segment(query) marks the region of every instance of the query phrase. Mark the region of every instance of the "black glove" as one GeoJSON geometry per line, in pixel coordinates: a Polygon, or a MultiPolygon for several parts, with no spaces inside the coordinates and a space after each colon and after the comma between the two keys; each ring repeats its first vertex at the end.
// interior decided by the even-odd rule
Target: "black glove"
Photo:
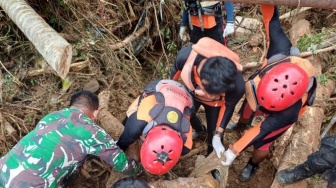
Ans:
{"type": "Polygon", "coordinates": [[[327,188],[335,188],[336,186],[336,167],[335,165],[334,169],[330,169],[324,172],[322,176],[322,178],[328,182],[328,184],[327,188]]]}

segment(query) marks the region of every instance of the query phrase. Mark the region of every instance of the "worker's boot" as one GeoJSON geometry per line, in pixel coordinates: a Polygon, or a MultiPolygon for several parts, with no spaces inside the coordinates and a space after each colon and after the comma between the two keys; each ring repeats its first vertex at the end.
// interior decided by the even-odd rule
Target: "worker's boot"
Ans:
{"type": "Polygon", "coordinates": [[[237,132],[241,132],[248,129],[250,127],[246,124],[241,123],[237,122],[239,123],[228,124],[225,129],[225,131],[230,132],[234,132],[232,131],[237,132]]]}
{"type": "Polygon", "coordinates": [[[193,130],[192,134],[192,138],[193,140],[199,137],[199,135],[204,134],[204,136],[207,132],[207,129],[205,125],[202,124],[202,130],[198,132],[195,130],[193,130]]]}
{"type": "Polygon", "coordinates": [[[220,173],[217,169],[215,169],[211,171],[211,174],[214,178],[215,179],[218,181],[220,181],[221,178],[220,173]]]}
{"type": "Polygon", "coordinates": [[[243,182],[249,181],[253,176],[256,172],[259,167],[259,165],[253,163],[251,157],[249,161],[247,164],[241,172],[239,176],[239,180],[243,182]]]}
{"type": "Polygon", "coordinates": [[[303,163],[293,168],[290,168],[279,171],[276,176],[277,180],[282,184],[286,184],[295,182],[300,181],[309,177],[310,177],[315,174],[315,173],[310,170],[307,164],[303,163]]]}

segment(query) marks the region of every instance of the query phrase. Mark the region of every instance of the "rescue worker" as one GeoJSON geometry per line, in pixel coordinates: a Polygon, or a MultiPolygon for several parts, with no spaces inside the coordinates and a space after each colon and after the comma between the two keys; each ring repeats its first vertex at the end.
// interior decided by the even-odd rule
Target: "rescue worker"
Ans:
{"type": "Polygon", "coordinates": [[[267,59],[259,70],[249,78],[245,85],[245,93],[246,99],[241,108],[241,115],[238,123],[232,126],[227,126],[227,130],[241,127],[246,128],[252,121],[255,115],[264,114],[264,120],[248,130],[243,136],[225,151],[226,161],[222,161],[222,165],[231,165],[235,158],[244,150],[250,146],[254,147],[253,154],[239,176],[240,181],[249,181],[258,168],[259,163],[263,161],[269,154],[269,148],[274,141],[279,137],[298,120],[299,115],[303,113],[307,106],[313,104],[317,82],[314,76],[314,68],[311,63],[307,60],[300,58],[300,53],[298,49],[293,47],[285,33],[284,33],[280,24],[278,7],[271,5],[261,5],[261,9],[263,16],[267,36],[269,41],[267,59]]]}
{"type": "Polygon", "coordinates": [[[187,28],[187,25],[189,25],[189,30],[190,42],[194,44],[197,43],[200,38],[205,37],[209,37],[221,43],[221,44],[225,44],[224,39],[229,35],[234,33],[234,6],[232,2],[224,2],[227,16],[227,23],[224,30],[224,22],[222,14],[222,7],[223,3],[218,1],[209,1],[189,0],[183,0],[183,10],[179,33],[180,38],[184,41],[186,40],[185,32],[187,28]]]}
{"type": "Polygon", "coordinates": [[[170,79],[177,80],[181,77],[188,90],[194,99],[195,110],[191,117],[191,124],[197,133],[198,132],[206,131],[196,115],[196,113],[201,105],[205,108],[205,112],[207,125],[208,139],[208,155],[215,149],[217,153],[224,152],[223,140],[224,130],[227,124],[231,118],[235,107],[238,102],[244,94],[244,81],[242,73],[242,67],[239,63],[239,58],[237,54],[218,42],[208,37],[202,37],[196,44],[182,48],[178,53],[175,63],[172,68],[170,76],[170,79]],[[215,133],[216,137],[212,137],[215,133]]]}
{"type": "Polygon", "coordinates": [[[279,171],[276,176],[277,180],[282,184],[287,184],[292,183],[303,180],[307,178],[311,177],[316,174],[322,174],[323,179],[328,180],[328,188],[336,188],[336,136],[329,136],[322,139],[320,149],[317,151],[309,155],[307,159],[304,163],[300,164],[293,168],[290,168],[279,171]]]}
{"type": "Polygon", "coordinates": [[[192,98],[183,85],[172,80],[153,80],[145,88],[143,93],[131,104],[127,112],[127,116],[124,122],[125,128],[118,141],[117,144],[121,149],[125,150],[133,143],[141,137],[142,142],[140,150],[140,157],[141,163],[146,170],[151,173],[157,175],[161,175],[167,173],[177,162],[180,156],[184,155],[190,151],[192,147],[192,130],[190,124],[190,116],[193,106],[192,98]]]}
{"type": "Polygon", "coordinates": [[[141,172],[141,166],[134,159],[128,158],[125,154],[115,143],[115,142],[104,130],[93,122],[97,118],[99,102],[98,98],[95,94],[85,90],[81,90],[73,94],[70,101],[70,107],[48,114],[39,121],[35,129],[22,138],[7,154],[0,159],[0,187],[58,187],[62,186],[63,180],[71,175],[84,161],[88,155],[94,155],[99,157],[118,171],[130,175],[136,175],[141,172]]]}

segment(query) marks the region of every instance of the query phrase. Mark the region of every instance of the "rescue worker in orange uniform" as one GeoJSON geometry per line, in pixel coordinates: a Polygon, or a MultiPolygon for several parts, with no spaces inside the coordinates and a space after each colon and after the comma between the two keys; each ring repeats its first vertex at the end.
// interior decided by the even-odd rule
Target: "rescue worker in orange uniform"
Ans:
{"type": "Polygon", "coordinates": [[[234,6],[233,2],[206,1],[194,0],[182,0],[183,10],[181,23],[179,33],[180,38],[184,41],[186,40],[185,32],[188,24],[189,26],[189,30],[190,42],[194,44],[197,43],[200,38],[204,37],[208,37],[213,39],[221,43],[221,44],[225,44],[224,39],[229,35],[234,33],[234,6]],[[226,11],[227,19],[227,23],[224,29],[224,22],[222,12],[222,7],[224,3],[226,11]]]}
{"type": "Polygon", "coordinates": [[[214,148],[217,154],[224,152],[223,139],[224,131],[233,114],[235,106],[244,94],[244,81],[242,73],[242,67],[239,63],[239,59],[238,55],[220,43],[208,37],[202,37],[196,44],[182,48],[178,53],[175,63],[172,68],[170,76],[170,79],[177,80],[181,77],[188,90],[194,99],[195,110],[191,117],[191,124],[196,132],[200,132],[205,131],[202,125],[196,115],[196,113],[201,105],[205,108],[208,137],[208,154],[210,154],[214,148]],[[214,134],[219,136],[213,137],[214,134]]]}
{"type": "Polygon", "coordinates": [[[298,49],[293,47],[285,33],[284,33],[280,24],[278,7],[271,5],[260,5],[269,42],[269,47],[267,55],[267,59],[261,68],[249,78],[245,85],[245,92],[246,99],[241,109],[241,114],[238,124],[227,126],[227,130],[231,129],[246,128],[252,121],[255,115],[260,114],[264,114],[264,120],[255,126],[246,131],[243,136],[225,151],[226,161],[221,162],[224,165],[231,165],[235,158],[243,151],[250,146],[255,147],[252,156],[242,171],[239,177],[240,181],[246,181],[250,180],[258,168],[259,163],[263,161],[269,154],[269,149],[273,142],[297,121],[299,116],[303,113],[307,105],[312,105],[315,97],[315,92],[317,83],[314,74],[314,68],[309,61],[300,57],[300,53],[298,49]]]}
{"type": "Polygon", "coordinates": [[[141,137],[142,143],[140,153],[141,165],[149,172],[156,175],[161,175],[167,173],[177,162],[180,156],[188,153],[192,147],[192,129],[190,125],[190,116],[192,112],[193,104],[192,96],[188,92],[183,85],[172,80],[156,80],[150,82],[145,88],[143,93],[131,104],[127,112],[127,117],[124,122],[125,128],[118,141],[117,144],[121,149],[125,150],[133,143],[141,137]]]}

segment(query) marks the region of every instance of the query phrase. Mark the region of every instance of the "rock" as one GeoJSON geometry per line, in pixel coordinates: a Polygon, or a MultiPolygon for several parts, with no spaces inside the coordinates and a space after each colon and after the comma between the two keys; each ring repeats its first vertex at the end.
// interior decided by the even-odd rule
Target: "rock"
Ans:
{"type": "Polygon", "coordinates": [[[259,34],[255,33],[257,34],[253,34],[249,37],[248,41],[251,46],[256,47],[257,47],[262,44],[263,40],[262,36],[263,35],[259,34]]]}
{"type": "Polygon", "coordinates": [[[236,25],[235,34],[237,36],[246,36],[246,34],[250,34],[255,33],[255,32],[262,24],[263,23],[259,20],[251,18],[247,18],[239,16],[236,16],[236,22],[235,27],[236,25]]]}
{"type": "Polygon", "coordinates": [[[83,89],[86,90],[93,92],[95,92],[99,90],[100,85],[96,79],[92,79],[92,80],[84,85],[83,89]]]}
{"type": "Polygon", "coordinates": [[[294,23],[293,23],[292,27],[289,32],[290,38],[293,44],[293,46],[297,46],[297,43],[302,36],[306,34],[309,35],[310,33],[309,34],[311,24],[306,20],[305,19],[301,19],[294,23]]]}

